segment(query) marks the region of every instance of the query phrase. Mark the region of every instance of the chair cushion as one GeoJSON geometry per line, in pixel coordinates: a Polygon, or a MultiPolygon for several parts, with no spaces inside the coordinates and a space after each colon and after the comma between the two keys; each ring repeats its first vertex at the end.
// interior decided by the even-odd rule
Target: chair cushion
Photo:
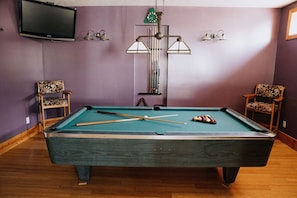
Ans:
{"type": "MultiPolygon", "coordinates": [[[[268,103],[260,102],[252,102],[247,104],[247,108],[250,109],[257,111],[271,113],[272,111],[272,104],[268,103]]],[[[278,105],[275,105],[275,112],[278,108],[278,105]]]]}
{"type": "Polygon", "coordinates": [[[42,94],[59,93],[63,92],[64,90],[64,81],[62,80],[55,80],[53,81],[40,81],[36,84],[38,84],[38,93],[42,94]]]}
{"type": "Polygon", "coordinates": [[[62,98],[44,98],[43,102],[44,106],[60,105],[67,105],[68,103],[66,99],[62,98]]]}
{"type": "Polygon", "coordinates": [[[284,86],[276,85],[262,84],[258,84],[256,88],[256,92],[255,92],[258,97],[276,98],[277,98],[283,95],[284,88],[282,87],[284,86]]]}

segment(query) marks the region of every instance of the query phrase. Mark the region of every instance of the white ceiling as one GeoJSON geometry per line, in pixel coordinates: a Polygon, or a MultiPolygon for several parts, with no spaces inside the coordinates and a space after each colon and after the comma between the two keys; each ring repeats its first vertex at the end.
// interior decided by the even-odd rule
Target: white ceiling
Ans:
{"type": "Polygon", "coordinates": [[[297,1],[295,0],[40,0],[46,2],[52,2],[58,5],[68,6],[72,7],[87,6],[149,6],[153,7],[166,6],[182,6],[205,7],[240,7],[263,8],[280,8],[290,4],[297,1]]]}

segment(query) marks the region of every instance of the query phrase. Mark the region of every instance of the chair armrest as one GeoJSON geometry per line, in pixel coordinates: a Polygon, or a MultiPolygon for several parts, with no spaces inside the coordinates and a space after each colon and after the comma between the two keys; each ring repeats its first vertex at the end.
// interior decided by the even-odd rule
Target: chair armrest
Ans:
{"type": "Polygon", "coordinates": [[[244,94],[243,97],[248,98],[252,98],[256,97],[256,94],[254,93],[250,93],[252,94],[244,94]]]}
{"type": "Polygon", "coordinates": [[[284,97],[281,97],[273,99],[274,102],[280,102],[284,100],[284,97]]]}
{"type": "Polygon", "coordinates": [[[71,95],[72,93],[73,92],[69,90],[65,90],[64,89],[63,94],[67,95],[71,95]]]}
{"type": "Polygon", "coordinates": [[[39,93],[38,92],[37,96],[40,100],[41,99],[45,96],[43,94],[39,93]]]}

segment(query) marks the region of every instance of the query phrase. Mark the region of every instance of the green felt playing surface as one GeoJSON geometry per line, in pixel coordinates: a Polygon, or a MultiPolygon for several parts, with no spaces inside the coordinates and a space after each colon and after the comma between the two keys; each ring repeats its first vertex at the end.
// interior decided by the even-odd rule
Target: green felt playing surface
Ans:
{"type": "Polygon", "coordinates": [[[159,134],[178,133],[194,133],[225,132],[248,133],[257,130],[257,126],[244,123],[244,118],[234,115],[226,109],[218,108],[162,108],[159,110],[153,110],[153,108],[137,108],[97,107],[92,107],[89,111],[86,107],[76,113],[66,121],[55,128],[63,131],[80,132],[84,131],[100,133],[101,132],[110,132],[121,133],[125,132],[140,133],[155,133],[159,134]],[[157,118],[161,120],[137,120],[104,124],[95,124],[84,126],[75,126],[79,123],[103,121],[116,121],[125,119],[129,119],[132,117],[128,117],[110,114],[98,113],[98,110],[120,114],[126,114],[138,116],[146,116],[150,117],[161,116],[169,116],[167,117],[157,118]],[[216,120],[216,124],[212,124],[194,121],[192,121],[193,116],[205,115],[209,115],[216,120]],[[160,121],[165,120],[174,121],[174,122],[160,121]],[[181,123],[173,123],[176,121],[181,123]]]}

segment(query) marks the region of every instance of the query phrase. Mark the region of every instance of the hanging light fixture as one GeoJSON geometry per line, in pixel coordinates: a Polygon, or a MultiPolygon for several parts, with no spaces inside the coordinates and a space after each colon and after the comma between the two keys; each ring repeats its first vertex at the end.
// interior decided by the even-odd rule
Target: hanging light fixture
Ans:
{"type": "Polygon", "coordinates": [[[139,40],[142,38],[149,37],[153,37],[159,40],[160,40],[163,38],[169,38],[173,37],[177,38],[175,42],[168,48],[167,53],[170,54],[191,54],[191,50],[190,49],[185,43],[179,35],[163,35],[160,30],[161,28],[161,17],[163,13],[164,12],[156,12],[158,29],[156,34],[154,35],[144,35],[138,36],[135,42],[128,48],[126,52],[130,54],[146,53],[150,53],[151,51],[144,43],[139,40]]]}

